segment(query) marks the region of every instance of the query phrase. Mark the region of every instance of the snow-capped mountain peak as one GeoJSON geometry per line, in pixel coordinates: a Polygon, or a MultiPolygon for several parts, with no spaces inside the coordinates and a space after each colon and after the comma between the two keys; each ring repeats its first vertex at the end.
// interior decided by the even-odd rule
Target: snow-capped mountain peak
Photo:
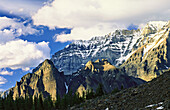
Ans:
{"type": "Polygon", "coordinates": [[[88,40],[80,40],[72,42],[71,44],[67,46],[62,50],[58,52],[53,55],[52,60],[56,66],[60,71],[64,71],[66,75],[67,74],[70,74],[76,71],[77,71],[77,69],[81,68],[81,65],[83,65],[87,63],[87,61],[92,60],[94,61],[98,59],[105,59],[107,58],[112,64],[117,66],[123,62],[124,62],[124,59],[116,60],[117,59],[125,57],[129,52],[131,52],[133,47],[138,43],[136,43],[139,38],[140,30],[116,30],[115,32],[107,34],[108,35],[103,36],[93,37],[92,39],[88,40]]]}
{"type": "Polygon", "coordinates": [[[93,39],[87,40],[81,40],[75,41],[68,45],[62,50],[58,52],[56,52],[53,56],[51,60],[53,61],[55,66],[60,70],[58,71],[64,71],[65,74],[71,74],[78,70],[90,60],[94,61],[98,59],[108,59],[109,62],[117,67],[122,64],[126,61],[130,59],[131,55],[132,56],[141,49],[142,56],[141,59],[144,60],[148,57],[149,54],[153,49],[158,47],[164,41],[169,37],[169,32],[170,22],[160,21],[151,21],[141,30],[117,30],[104,36],[99,36],[91,38],[93,39]]]}
{"type": "Polygon", "coordinates": [[[154,78],[163,73],[169,66],[166,65],[170,65],[170,55],[169,57],[170,51],[170,36],[170,22],[159,22],[161,21],[155,22],[156,21],[152,22],[149,22],[144,28],[141,33],[141,37],[139,40],[137,47],[134,52],[129,53],[126,57],[126,62],[121,65],[127,73],[136,77],[138,77],[147,81],[149,81],[154,78]],[[155,28],[151,28],[151,26],[153,27],[155,28]]]}
{"type": "Polygon", "coordinates": [[[150,21],[148,24],[149,26],[157,30],[161,30],[159,29],[163,28],[163,26],[167,24],[167,21],[150,21]]]}

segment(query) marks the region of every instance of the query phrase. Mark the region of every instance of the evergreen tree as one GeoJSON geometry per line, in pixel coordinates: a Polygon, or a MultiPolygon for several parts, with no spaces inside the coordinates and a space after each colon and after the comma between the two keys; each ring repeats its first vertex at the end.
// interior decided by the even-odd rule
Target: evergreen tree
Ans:
{"type": "Polygon", "coordinates": [[[76,94],[75,92],[73,98],[74,104],[79,104],[84,101],[84,98],[80,97],[80,95],[77,91],[76,94]]]}
{"type": "Polygon", "coordinates": [[[33,99],[31,95],[26,95],[25,102],[25,106],[26,104],[25,109],[26,110],[31,110],[33,106],[33,99]]]}
{"type": "Polygon", "coordinates": [[[4,102],[3,98],[1,98],[0,96],[0,110],[4,110],[4,104],[3,106],[4,102]]]}
{"type": "Polygon", "coordinates": [[[13,99],[13,94],[11,91],[5,98],[1,98],[0,96],[0,110],[53,110],[54,108],[64,110],[65,109],[76,104],[79,104],[87,99],[89,99],[94,98],[94,97],[103,95],[104,93],[102,84],[99,84],[98,88],[96,89],[96,93],[93,92],[93,89],[89,90],[88,89],[86,93],[84,92],[83,91],[83,95],[81,98],[78,92],[73,93],[71,90],[65,95],[61,98],[58,94],[55,103],[55,107],[54,107],[53,102],[51,98],[51,96],[49,96],[43,100],[43,97],[41,93],[39,96],[40,97],[34,97],[34,100],[31,95],[28,94],[28,89],[25,93],[25,96],[23,97],[19,97],[14,100],[13,99]]]}
{"type": "Polygon", "coordinates": [[[85,100],[86,96],[85,90],[84,92],[83,90],[82,100],[85,100]]]}
{"type": "Polygon", "coordinates": [[[36,110],[35,106],[33,105],[31,110],[36,110]]]}
{"type": "Polygon", "coordinates": [[[95,94],[92,88],[91,90],[87,90],[86,95],[86,99],[91,99],[95,97],[95,94]]]}
{"type": "Polygon", "coordinates": [[[103,87],[104,86],[100,83],[97,88],[96,90],[96,94],[94,95],[99,96],[105,95],[104,94],[103,87]]]}
{"type": "Polygon", "coordinates": [[[14,107],[13,93],[10,91],[8,95],[7,96],[6,98],[5,96],[4,105],[4,110],[14,110],[13,106],[14,107]]]}
{"type": "Polygon", "coordinates": [[[20,104],[19,106],[18,96],[15,100],[14,105],[14,110],[19,110],[19,108],[20,104]]]}
{"type": "Polygon", "coordinates": [[[25,110],[26,104],[25,103],[25,99],[22,97],[20,97],[18,101],[20,102],[18,102],[19,110],[25,110]]]}
{"type": "Polygon", "coordinates": [[[67,98],[68,102],[67,100],[68,106],[69,106],[73,105],[73,101],[72,103],[73,98],[73,94],[72,90],[70,90],[67,95],[67,98]]]}
{"type": "Polygon", "coordinates": [[[66,109],[68,105],[67,95],[64,95],[64,96],[61,101],[60,106],[61,104],[61,109],[66,109]]]}
{"type": "Polygon", "coordinates": [[[44,109],[42,96],[40,93],[38,100],[37,106],[37,110],[44,110],[43,107],[44,109]]]}
{"type": "Polygon", "coordinates": [[[59,109],[61,103],[61,99],[59,93],[56,97],[55,106],[56,109],[59,109]]]}
{"type": "Polygon", "coordinates": [[[27,87],[27,90],[25,92],[25,97],[24,102],[25,106],[25,110],[31,110],[33,106],[33,99],[31,95],[29,95],[29,92],[27,87]]]}
{"type": "Polygon", "coordinates": [[[53,102],[52,101],[51,96],[47,96],[49,97],[45,98],[43,104],[44,102],[43,106],[44,104],[44,110],[52,110],[53,106],[53,102]]]}
{"type": "Polygon", "coordinates": [[[38,105],[38,99],[35,95],[33,103],[32,110],[38,110],[37,103],[38,105]]]}
{"type": "Polygon", "coordinates": [[[123,83],[121,86],[121,90],[125,89],[124,88],[123,83]]]}
{"type": "Polygon", "coordinates": [[[110,93],[114,94],[120,91],[119,90],[118,88],[114,88],[114,90],[110,93]]]}

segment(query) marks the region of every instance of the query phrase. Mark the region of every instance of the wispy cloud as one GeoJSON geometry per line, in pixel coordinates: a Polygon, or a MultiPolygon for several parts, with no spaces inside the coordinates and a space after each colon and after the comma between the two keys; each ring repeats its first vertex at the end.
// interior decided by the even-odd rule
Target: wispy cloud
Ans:
{"type": "Polygon", "coordinates": [[[91,37],[98,35],[103,35],[110,32],[114,30],[117,25],[122,28],[126,28],[129,24],[133,23],[139,25],[150,20],[168,20],[170,17],[170,13],[166,10],[169,10],[170,8],[169,6],[170,2],[169,0],[114,0],[61,0],[55,0],[50,4],[46,5],[40,9],[38,11],[34,16],[32,16],[35,25],[42,25],[49,26],[52,30],[56,27],[63,28],[72,28],[71,34],[67,35],[63,34],[58,36],[56,40],[57,41],[61,41],[63,42],[71,40],[84,39],[88,39],[91,37]]]}
{"type": "Polygon", "coordinates": [[[11,18],[4,17],[0,17],[0,43],[4,43],[15,39],[15,38],[20,36],[23,35],[34,34],[39,32],[38,30],[34,29],[31,25],[27,25],[27,27],[23,22],[19,22],[18,19],[14,18],[13,19],[11,18]]]}
{"type": "Polygon", "coordinates": [[[0,85],[3,84],[5,84],[7,81],[4,77],[0,76],[0,85]]]}
{"type": "Polygon", "coordinates": [[[10,72],[6,70],[2,70],[1,72],[0,70],[0,75],[13,75],[13,72],[10,72]]]}
{"type": "Polygon", "coordinates": [[[20,15],[30,17],[30,15],[33,15],[39,8],[43,6],[45,1],[48,1],[46,0],[14,0],[16,1],[12,0],[1,0],[0,5],[0,10],[6,11],[13,14],[18,15],[20,15]]]}

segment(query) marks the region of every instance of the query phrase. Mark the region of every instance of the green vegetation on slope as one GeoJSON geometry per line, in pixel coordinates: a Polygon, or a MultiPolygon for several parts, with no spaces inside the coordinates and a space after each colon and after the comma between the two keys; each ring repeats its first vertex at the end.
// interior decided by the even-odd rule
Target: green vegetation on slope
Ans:
{"type": "Polygon", "coordinates": [[[1,96],[0,101],[0,110],[45,110],[62,109],[60,110],[66,109],[72,106],[79,104],[84,101],[90,99],[100,96],[104,95],[103,86],[102,84],[99,84],[97,89],[95,94],[92,89],[87,91],[88,92],[84,93],[82,97],[80,97],[79,93],[74,93],[71,91],[67,94],[62,97],[62,98],[58,95],[56,99],[58,100],[52,100],[52,98],[50,96],[44,99],[42,95],[41,94],[37,97],[33,97],[30,95],[26,95],[25,98],[21,97],[19,97],[14,100],[12,93],[13,92],[11,92],[3,98],[1,96]]]}

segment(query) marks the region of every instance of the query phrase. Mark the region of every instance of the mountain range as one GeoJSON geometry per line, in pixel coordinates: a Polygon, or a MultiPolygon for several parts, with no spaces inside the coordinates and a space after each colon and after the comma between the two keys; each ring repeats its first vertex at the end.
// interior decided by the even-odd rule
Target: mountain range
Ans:
{"type": "Polygon", "coordinates": [[[59,71],[64,71],[64,74],[69,75],[67,74],[71,74],[82,68],[89,60],[95,61],[98,59],[108,59],[109,62],[114,65],[117,66],[121,64],[126,60],[125,58],[132,50],[132,49],[136,47],[136,43],[139,38],[140,38],[139,33],[140,35],[140,30],[117,30],[113,33],[109,33],[108,35],[97,37],[93,37],[92,39],[83,41],[83,40],[74,41],[74,42],[69,45],[67,45],[64,49],[57,52],[52,56],[51,60],[59,71]],[[124,59],[121,58],[123,58],[124,56],[124,59]]]}
{"type": "Polygon", "coordinates": [[[162,74],[169,69],[170,65],[170,40],[169,36],[170,28],[170,21],[166,22],[160,21],[158,22],[154,21],[149,23],[141,30],[118,30],[105,36],[95,37],[89,40],[81,41],[83,40],[75,41],[61,50],[55,53],[50,60],[47,59],[32,70],[32,73],[29,73],[22,77],[20,81],[15,83],[17,84],[15,86],[7,91],[12,91],[14,100],[18,97],[24,97],[28,94],[34,96],[39,96],[39,94],[42,94],[44,98],[48,97],[50,95],[55,101],[57,95],[63,96],[70,91],[77,92],[82,96],[84,91],[92,90],[96,91],[99,84],[103,84],[103,90],[106,94],[112,92],[115,88],[119,89],[124,88],[128,88],[140,85],[157,77],[162,74]]]}
{"type": "Polygon", "coordinates": [[[59,71],[64,71],[65,76],[66,75],[71,74],[77,71],[83,67],[89,60],[94,61],[98,59],[108,59],[109,62],[119,68],[120,68],[129,75],[132,76],[143,79],[144,80],[149,81],[163,73],[163,71],[169,68],[170,62],[170,45],[170,33],[169,35],[170,29],[170,21],[166,22],[162,21],[150,21],[152,22],[148,22],[146,26],[142,29],[134,30],[117,30],[114,32],[104,36],[98,37],[94,37],[90,40],[81,41],[83,40],[76,41],[65,47],[64,49],[57,52],[52,56],[51,60],[59,71]]]}
{"type": "Polygon", "coordinates": [[[15,99],[18,97],[25,97],[26,94],[39,97],[39,94],[42,94],[44,98],[49,96],[50,94],[53,100],[55,100],[58,93],[62,98],[63,95],[69,93],[67,92],[71,90],[74,92],[78,92],[82,97],[83,91],[85,91],[93,89],[95,92],[97,87],[100,83],[103,85],[105,93],[109,93],[110,92],[115,88],[121,88],[122,85],[125,88],[130,88],[128,87],[136,86],[145,82],[145,81],[127,75],[122,72],[118,69],[112,65],[106,60],[99,61],[93,62],[89,61],[83,69],[77,72],[72,75],[64,75],[63,72],[59,72],[55,67],[52,61],[48,60],[45,60],[45,61],[38,66],[38,67],[33,70],[33,73],[29,73],[22,77],[20,81],[16,83],[15,87],[11,88],[11,90],[13,93],[13,98],[15,99]]]}

